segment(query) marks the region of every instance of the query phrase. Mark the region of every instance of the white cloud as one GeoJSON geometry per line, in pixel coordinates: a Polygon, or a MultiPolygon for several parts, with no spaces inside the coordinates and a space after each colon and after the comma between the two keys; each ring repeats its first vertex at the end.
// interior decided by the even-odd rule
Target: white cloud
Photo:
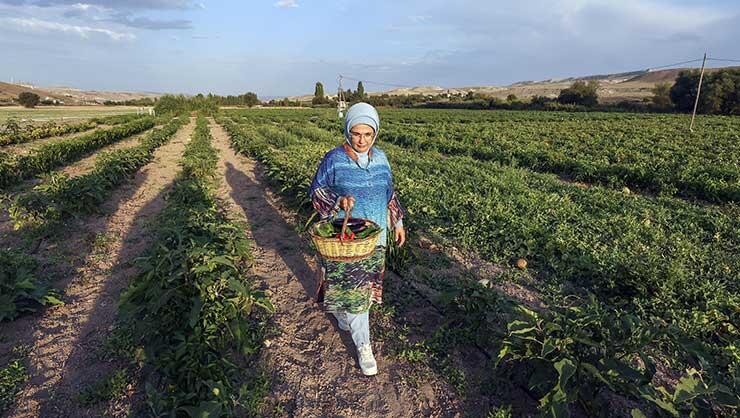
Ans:
{"type": "Polygon", "coordinates": [[[77,3],[73,5],[72,4],[72,8],[84,10],[87,10],[94,6],[89,4],[81,3],[77,3]]]}
{"type": "Polygon", "coordinates": [[[275,7],[286,8],[295,8],[300,6],[296,3],[296,0],[280,0],[275,3],[274,2],[275,7]]]}
{"type": "Polygon", "coordinates": [[[135,35],[129,33],[119,32],[103,28],[95,28],[87,26],[80,26],[42,20],[34,18],[4,18],[0,20],[6,24],[19,30],[31,32],[44,33],[58,32],[78,35],[82,38],[86,39],[93,35],[101,35],[106,36],[114,41],[131,40],[135,39],[135,35]]]}

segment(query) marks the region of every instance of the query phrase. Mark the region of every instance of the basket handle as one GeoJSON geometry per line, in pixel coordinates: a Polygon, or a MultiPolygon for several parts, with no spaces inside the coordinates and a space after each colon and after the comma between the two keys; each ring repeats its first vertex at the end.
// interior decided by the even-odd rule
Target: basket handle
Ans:
{"type": "Polygon", "coordinates": [[[340,236],[340,242],[344,243],[344,239],[348,222],[351,216],[351,208],[347,208],[349,209],[345,211],[345,217],[343,222],[341,231],[340,236]]]}

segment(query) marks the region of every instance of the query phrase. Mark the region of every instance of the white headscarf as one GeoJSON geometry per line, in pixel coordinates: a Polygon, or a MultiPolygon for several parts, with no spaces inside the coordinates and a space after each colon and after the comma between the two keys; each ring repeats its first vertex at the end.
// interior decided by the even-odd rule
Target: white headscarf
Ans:
{"type": "Polygon", "coordinates": [[[377,110],[371,105],[367,103],[361,102],[355,104],[348,109],[345,119],[345,140],[355,152],[357,152],[352,145],[350,129],[359,124],[365,124],[373,128],[374,132],[373,141],[370,146],[372,147],[378,135],[380,120],[377,110]]]}

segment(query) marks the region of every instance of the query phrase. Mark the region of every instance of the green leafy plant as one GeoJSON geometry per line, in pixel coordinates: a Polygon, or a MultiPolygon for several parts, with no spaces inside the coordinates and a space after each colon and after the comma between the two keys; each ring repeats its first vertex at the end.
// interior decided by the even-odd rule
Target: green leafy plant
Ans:
{"type": "Polygon", "coordinates": [[[30,377],[25,364],[25,359],[26,355],[20,350],[14,347],[11,360],[4,366],[0,370],[0,413],[7,411],[16,402],[16,395],[21,391],[21,385],[27,381],[30,377]]]}
{"type": "Polygon", "coordinates": [[[58,292],[41,283],[35,276],[36,260],[16,250],[2,249],[0,253],[0,321],[15,319],[20,313],[36,311],[40,306],[64,304],[59,298],[58,292]]]}
{"type": "MultiPolygon", "coordinates": [[[[662,413],[674,416],[689,412],[693,415],[712,416],[712,407],[737,408],[740,404],[740,398],[727,387],[719,383],[704,384],[713,376],[707,371],[700,373],[694,369],[681,378],[672,395],[665,387],[652,385],[657,366],[648,351],[664,339],[679,340],[671,329],[653,321],[649,324],[643,323],[638,317],[603,305],[592,295],[587,299],[568,297],[563,305],[553,306],[543,314],[519,306],[520,318],[510,322],[497,361],[514,360],[527,363],[533,371],[529,381],[529,390],[541,394],[540,407],[548,416],[559,417],[570,416],[569,405],[577,403],[590,414],[597,414],[602,405],[597,402],[598,394],[606,388],[617,393],[650,402],[662,413]]],[[[687,352],[704,357],[706,352],[687,352]]]]}
{"type": "Polygon", "coordinates": [[[9,119],[5,124],[4,130],[0,132],[0,146],[27,142],[50,137],[57,136],[86,131],[94,128],[98,125],[91,121],[87,121],[74,124],[70,123],[66,123],[57,124],[51,121],[45,123],[41,125],[37,126],[31,124],[27,125],[22,129],[16,120],[9,119]]]}

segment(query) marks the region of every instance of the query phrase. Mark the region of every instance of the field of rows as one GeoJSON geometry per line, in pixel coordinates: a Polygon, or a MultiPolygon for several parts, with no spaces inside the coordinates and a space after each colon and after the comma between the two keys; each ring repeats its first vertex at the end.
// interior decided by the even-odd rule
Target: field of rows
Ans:
{"type": "MultiPolygon", "coordinates": [[[[146,229],[151,229],[152,243],[137,259],[123,259],[124,264],[136,261],[138,276],[125,278],[131,283],[118,304],[116,319],[104,325],[110,333],[91,358],[118,363],[122,366],[80,387],[65,408],[89,408],[124,395],[142,359],[157,372],[146,379],[148,403],[136,406],[140,413],[166,414],[177,409],[193,416],[246,414],[244,408],[264,397],[264,384],[255,370],[250,380],[235,364],[247,367],[247,360],[259,351],[261,324],[251,319],[271,310],[270,302],[244,279],[250,266],[251,249],[243,228],[227,218],[215,194],[217,152],[211,145],[210,129],[204,116],[194,120],[185,115],[154,118],[134,116],[110,116],[82,123],[94,128],[97,123],[106,126],[74,137],[54,137],[68,132],[52,132],[50,141],[35,145],[43,136],[28,139],[31,149],[23,154],[8,152],[2,154],[5,201],[0,233],[0,327],[28,318],[28,313],[42,313],[45,307],[71,305],[75,312],[85,312],[75,299],[75,288],[56,289],[63,282],[44,279],[44,272],[62,272],[68,260],[46,260],[37,247],[73,245],[79,232],[71,227],[95,228],[94,216],[105,216],[102,208],[138,172],[153,161],[156,152],[167,145],[188,124],[196,124],[192,137],[178,140],[187,144],[178,159],[182,170],[159,198],[166,202],[146,229]],[[94,164],[72,176],[53,170],[78,163],[82,158],[95,158],[94,164]],[[29,183],[24,180],[37,175],[41,177],[29,183]]],[[[0,339],[0,347],[9,343],[11,350],[0,349],[0,414],[13,406],[28,407],[16,398],[31,377],[28,358],[34,339],[11,327],[9,335],[19,335],[19,341],[0,339]]],[[[49,335],[57,340],[74,339],[74,321],[82,320],[71,313],[58,328],[71,327],[66,335],[49,335]]],[[[120,237],[98,234],[90,251],[120,237]]],[[[81,277],[85,281],[112,279],[106,275],[92,277],[81,277]]],[[[44,355],[45,348],[34,348],[36,357],[44,355]]],[[[61,372],[53,366],[48,375],[61,372]]],[[[93,368],[85,373],[96,377],[93,368]]],[[[44,416],[43,408],[33,413],[44,416]]],[[[57,351],[45,355],[55,358],[57,351]]]]}
{"type": "MultiPolygon", "coordinates": [[[[595,390],[603,385],[633,399],[643,399],[670,416],[687,410],[704,411],[710,404],[737,405],[740,357],[737,344],[739,333],[740,212],[734,200],[740,179],[737,118],[702,119],[699,135],[690,135],[680,128],[680,116],[591,115],[534,113],[391,111],[381,114],[382,125],[379,145],[389,156],[397,189],[408,210],[408,225],[416,232],[476,255],[505,269],[499,280],[516,277],[537,290],[550,309],[540,313],[519,305],[503,331],[500,322],[512,310],[496,298],[480,300],[480,289],[467,289],[465,284],[435,283],[451,318],[455,312],[469,332],[466,337],[500,355],[499,361],[525,362],[540,372],[531,389],[540,396],[543,408],[560,413],[568,402],[581,402],[589,413],[596,413],[595,390]],[[685,370],[675,393],[669,394],[656,382],[656,367],[685,370]],[[550,144],[558,158],[575,162],[554,167],[536,163],[550,144]],[[561,174],[610,186],[572,184],[562,179],[561,174]],[[661,184],[661,194],[629,192],[624,186],[650,189],[661,184]],[[513,263],[520,257],[529,261],[525,280],[513,263]],[[481,158],[477,148],[502,157],[481,158]],[[609,152],[626,156],[621,163],[610,159],[609,152]],[[688,145],[708,152],[684,154],[688,145]],[[682,197],[700,197],[717,203],[708,203],[682,197]],[[694,186],[688,186],[690,176],[696,174],[694,186]],[[700,381],[713,382],[700,390],[700,381]],[[627,174],[641,172],[641,180],[627,174]],[[460,151],[459,144],[474,144],[460,151]],[[567,388],[562,379],[572,379],[567,388]]],[[[236,146],[261,160],[280,187],[307,207],[306,190],[320,158],[341,140],[341,123],[325,114],[256,111],[232,113],[220,120],[233,135],[236,146]]]]}
{"type": "MultiPolygon", "coordinates": [[[[684,115],[382,109],[378,147],[384,150],[392,167],[394,185],[407,212],[408,245],[399,249],[389,241],[388,265],[401,279],[387,283],[387,303],[374,309],[374,336],[396,340],[380,366],[402,363],[414,370],[433,370],[460,399],[486,399],[474,412],[502,417],[513,404],[514,415],[579,416],[671,416],[731,416],[738,413],[740,396],[740,117],[700,116],[694,133],[688,132],[684,115]],[[435,311],[440,319],[433,328],[408,337],[416,313],[435,311]],[[473,367],[485,383],[471,388],[469,370],[473,367]],[[389,317],[394,326],[378,325],[389,317]]],[[[269,183],[298,214],[297,230],[312,217],[308,186],[324,153],[342,143],[342,124],[330,110],[224,109],[210,122],[204,117],[115,115],[64,123],[34,124],[0,134],[0,328],[0,415],[34,396],[30,364],[48,364],[53,373],[67,373],[56,349],[44,358],[43,338],[64,341],[66,334],[94,332],[59,322],[108,311],[101,343],[72,339],[69,346],[90,348],[90,361],[106,370],[83,382],[66,383],[77,394],[44,400],[77,411],[125,415],[114,400],[129,397],[151,416],[259,416],[274,384],[259,361],[275,329],[272,313],[293,307],[278,306],[255,285],[252,267],[266,242],[246,237],[264,225],[236,221],[222,186],[265,189],[223,160],[227,142],[240,158],[259,161],[269,183]],[[111,311],[84,305],[90,283],[98,283],[103,293],[115,276],[120,281],[111,311]],[[113,267],[109,250],[117,247],[129,257],[113,267]],[[71,304],[58,318],[52,312],[71,304]]],[[[303,258],[313,254],[297,242],[288,246],[303,258]]],[[[302,388],[303,376],[284,375],[288,380],[302,388]]],[[[405,383],[416,375],[398,367],[405,383]]],[[[267,415],[287,414],[280,403],[267,415]]],[[[294,363],[303,364],[303,350],[294,363]]]]}

